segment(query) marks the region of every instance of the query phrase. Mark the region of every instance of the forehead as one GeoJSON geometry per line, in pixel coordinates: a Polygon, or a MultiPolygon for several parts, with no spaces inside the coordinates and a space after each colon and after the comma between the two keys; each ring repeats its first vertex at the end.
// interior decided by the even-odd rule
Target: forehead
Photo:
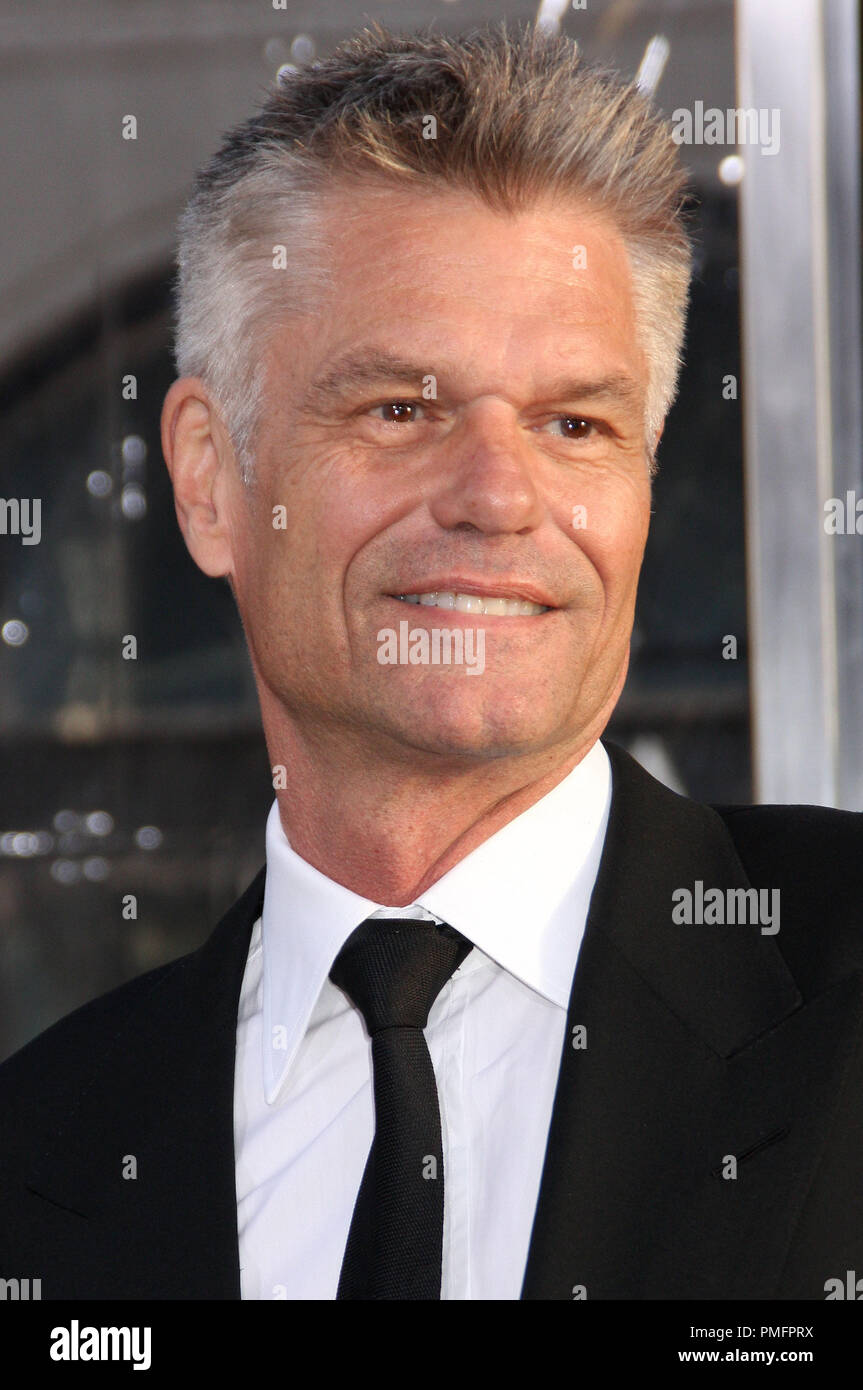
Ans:
{"type": "Polygon", "coordinates": [[[629,262],[623,238],[609,217],[578,201],[546,197],[514,213],[492,209],[471,192],[454,189],[358,187],[333,191],[323,204],[326,241],[331,251],[331,268],[339,280],[360,279],[371,260],[386,260],[396,269],[412,271],[419,285],[455,273],[466,286],[478,275],[525,285],[534,279],[537,294],[560,283],[590,287],[601,281],[625,296],[630,288],[629,262]]]}
{"type": "Polygon", "coordinates": [[[361,341],[374,340],[399,351],[407,346],[430,361],[443,353],[489,371],[513,377],[531,363],[542,373],[561,364],[586,365],[602,353],[605,368],[642,376],[644,364],[637,340],[629,258],[623,238],[609,217],[575,201],[545,198],[514,214],[491,209],[472,193],[453,190],[346,187],[332,191],[323,204],[322,245],[331,278],[331,288],[302,329],[286,320],[281,334],[312,372],[325,360],[361,341]]]}

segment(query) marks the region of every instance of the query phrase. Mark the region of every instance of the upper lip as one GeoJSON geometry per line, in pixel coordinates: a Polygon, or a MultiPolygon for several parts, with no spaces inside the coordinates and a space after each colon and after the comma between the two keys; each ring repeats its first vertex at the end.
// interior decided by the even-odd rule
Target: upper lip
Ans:
{"type": "Polygon", "coordinates": [[[472,594],[483,597],[497,597],[505,599],[529,601],[550,608],[557,606],[547,594],[535,584],[521,580],[507,581],[446,576],[410,583],[391,592],[390,596],[413,594],[451,592],[455,594],[472,594]]]}

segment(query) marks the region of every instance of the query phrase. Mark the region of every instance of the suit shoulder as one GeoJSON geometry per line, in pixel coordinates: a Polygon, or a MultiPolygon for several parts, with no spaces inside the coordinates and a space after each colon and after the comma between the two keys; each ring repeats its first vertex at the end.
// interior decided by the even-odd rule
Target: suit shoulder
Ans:
{"type": "Polygon", "coordinates": [[[722,817],[750,883],[759,889],[778,890],[782,924],[775,941],[807,997],[854,971],[863,969],[863,916],[859,907],[863,898],[863,813],[806,805],[767,805],[759,806],[713,806],[722,817]]]}
{"type": "Polygon", "coordinates": [[[91,1062],[94,1056],[108,1051],[130,1020],[138,1013],[166,979],[182,969],[190,957],[186,955],[143,974],[82,1005],[56,1022],[23,1046],[0,1065],[0,1103],[4,1103],[18,1093],[26,1093],[31,1086],[46,1087],[61,1080],[64,1087],[91,1062]]]}
{"type": "Polygon", "coordinates": [[[767,805],[747,806],[731,805],[716,805],[712,807],[723,818],[741,854],[748,854],[757,862],[770,863],[779,871],[817,874],[822,882],[825,871],[860,881],[863,876],[863,813],[809,805],[767,805]]]}
{"type": "Polygon", "coordinates": [[[45,1092],[68,1088],[96,1057],[104,1060],[121,1041],[144,1051],[162,1038],[166,1030],[182,1030],[190,999],[198,996],[211,1002],[222,988],[230,993],[243,974],[252,922],[261,910],[265,870],[261,870],[240,898],[230,907],[206,941],[198,948],[132,979],[71,1012],[25,1045],[0,1066],[0,1100],[35,1082],[45,1092]]]}

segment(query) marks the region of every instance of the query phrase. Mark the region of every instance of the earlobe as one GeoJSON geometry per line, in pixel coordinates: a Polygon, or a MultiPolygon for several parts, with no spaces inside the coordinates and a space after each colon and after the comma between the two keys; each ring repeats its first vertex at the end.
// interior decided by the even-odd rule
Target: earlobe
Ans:
{"type": "Polygon", "coordinates": [[[219,425],[218,415],[203,383],[198,378],[183,378],[174,382],[164,400],[161,426],[162,448],[173,486],[178,522],[191,556],[204,573],[220,578],[232,571],[229,476],[233,465],[232,452],[219,425]]]}

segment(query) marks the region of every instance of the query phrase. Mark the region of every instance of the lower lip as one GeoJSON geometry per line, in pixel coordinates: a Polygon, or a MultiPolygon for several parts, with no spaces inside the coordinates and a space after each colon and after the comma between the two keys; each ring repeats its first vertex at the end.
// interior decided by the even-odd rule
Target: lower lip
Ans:
{"type": "Polygon", "coordinates": [[[403,611],[402,616],[416,625],[419,618],[423,616],[438,626],[456,624],[474,627],[480,623],[534,623],[551,616],[558,610],[551,608],[536,614],[503,615],[501,614],[467,613],[454,609],[444,609],[429,605],[407,603],[386,594],[390,601],[403,611]]]}

